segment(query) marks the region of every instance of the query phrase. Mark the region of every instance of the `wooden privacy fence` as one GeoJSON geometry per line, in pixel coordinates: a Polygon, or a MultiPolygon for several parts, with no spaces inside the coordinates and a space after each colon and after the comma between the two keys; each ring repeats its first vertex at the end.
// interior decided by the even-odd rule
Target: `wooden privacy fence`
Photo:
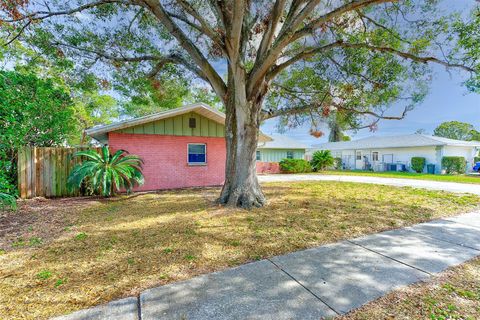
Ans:
{"type": "Polygon", "coordinates": [[[24,147],[19,150],[18,157],[18,183],[19,193],[21,198],[31,198],[39,196],[48,197],[58,197],[77,196],[79,192],[69,192],[67,186],[67,179],[74,166],[82,161],[82,159],[73,157],[73,154],[79,151],[92,149],[98,152],[101,148],[78,148],[44,147],[24,147]]]}

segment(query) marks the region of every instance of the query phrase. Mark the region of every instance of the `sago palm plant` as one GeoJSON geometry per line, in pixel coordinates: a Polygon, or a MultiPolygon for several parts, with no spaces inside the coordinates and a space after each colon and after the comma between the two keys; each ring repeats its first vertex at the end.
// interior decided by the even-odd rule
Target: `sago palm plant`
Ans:
{"type": "Polygon", "coordinates": [[[83,182],[88,182],[95,193],[108,197],[123,189],[130,193],[135,185],[143,185],[144,179],[142,172],[142,168],[143,160],[139,157],[134,155],[130,155],[124,150],[118,150],[111,156],[108,147],[104,146],[99,154],[94,150],[81,151],[74,154],[74,157],[85,157],[86,159],[80,164],[74,167],[68,179],[68,184],[70,188],[81,188],[83,182]]]}
{"type": "Polygon", "coordinates": [[[334,163],[334,159],[331,154],[330,150],[320,150],[314,152],[313,155],[311,162],[311,165],[314,171],[318,171],[327,169],[327,168],[332,166],[334,163]]]}

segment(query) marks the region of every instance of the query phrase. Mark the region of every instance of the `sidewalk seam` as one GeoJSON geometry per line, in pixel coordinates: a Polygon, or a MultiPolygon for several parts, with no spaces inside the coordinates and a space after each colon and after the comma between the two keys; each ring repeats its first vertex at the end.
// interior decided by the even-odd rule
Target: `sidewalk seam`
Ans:
{"type": "Polygon", "coordinates": [[[137,297],[137,312],[138,320],[142,320],[141,308],[140,293],[137,297]]]}
{"type": "Polygon", "coordinates": [[[431,239],[434,240],[442,241],[447,243],[452,244],[459,247],[471,249],[476,251],[480,251],[479,249],[465,245],[450,241],[437,237],[431,235],[427,235],[423,233],[422,232],[407,228],[407,230],[421,235],[423,236],[431,239]]]}
{"type": "Polygon", "coordinates": [[[396,262],[409,267],[415,269],[424,273],[430,276],[434,275],[433,274],[429,272],[414,266],[408,264],[399,260],[381,253],[375,250],[369,248],[365,246],[347,239],[346,242],[348,242],[352,244],[360,247],[364,249],[372,252],[379,255],[392,260],[396,262]]]}
{"type": "Polygon", "coordinates": [[[316,298],[334,312],[338,315],[339,315],[343,314],[339,312],[327,303],[321,298],[312,291],[307,287],[300,282],[289,273],[274,262],[268,258],[265,260],[267,260],[284,273],[294,281],[302,287],[308,292],[316,298]]]}

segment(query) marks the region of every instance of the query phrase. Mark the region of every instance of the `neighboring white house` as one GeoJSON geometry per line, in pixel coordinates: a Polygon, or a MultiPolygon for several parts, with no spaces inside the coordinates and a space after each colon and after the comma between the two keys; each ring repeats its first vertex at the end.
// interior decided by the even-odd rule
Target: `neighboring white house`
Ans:
{"type": "Polygon", "coordinates": [[[467,171],[471,171],[474,163],[474,158],[480,149],[480,141],[466,141],[456,140],[433,136],[418,134],[380,137],[376,136],[350,141],[340,142],[333,142],[313,145],[313,151],[318,150],[330,150],[333,156],[341,158],[344,169],[372,169],[375,171],[393,171],[410,170],[411,157],[422,157],[426,158],[426,164],[435,164],[435,173],[440,173],[441,169],[441,161],[444,156],[461,156],[465,158],[467,163],[467,171]]]}

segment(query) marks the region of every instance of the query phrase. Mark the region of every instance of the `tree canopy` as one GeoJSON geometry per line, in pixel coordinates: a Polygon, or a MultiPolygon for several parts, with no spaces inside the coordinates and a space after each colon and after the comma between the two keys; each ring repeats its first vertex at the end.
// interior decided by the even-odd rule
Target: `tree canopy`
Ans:
{"type": "Polygon", "coordinates": [[[246,207],[261,206],[266,202],[255,175],[255,153],[261,121],[277,117],[286,127],[309,123],[313,136],[321,136],[320,125],[331,117],[338,117],[352,128],[368,127],[375,131],[379,119],[400,119],[425,96],[431,76],[429,64],[433,63],[464,71],[469,77],[465,84],[472,91],[478,90],[480,70],[479,35],[480,23],[478,7],[468,15],[458,13],[446,14],[440,7],[442,1],[388,0],[258,0],[77,0],[68,2],[57,0],[9,0],[0,14],[0,21],[11,28],[7,43],[20,38],[43,54],[53,58],[75,57],[75,66],[101,74],[107,84],[126,95],[145,98],[147,104],[182,81],[193,84],[203,81],[209,85],[223,105],[226,113],[226,137],[227,149],[226,180],[219,202],[246,207]],[[405,108],[398,114],[392,114],[389,108],[395,102],[401,102],[405,108]]]}
{"type": "Polygon", "coordinates": [[[62,88],[58,88],[52,80],[43,80],[33,75],[23,74],[12,71],[0,71],[0,191],[14,194],[16,183],[16,165],[18,148],[26,145],[39,146],[57,146],[64,145],[78,133],[78,123],[72,99],[62,88]]]}
{"type": "Polygon", "coordinates": [[[475,129],[473,125],[467,123],[456,121],[451,121],[447,122],[444,122],[435,128],[434,133],[435,136],[445,137],[447,138],[461,140],[469,141],[474,140],[480,141],[480,133],[475,129]]]}

